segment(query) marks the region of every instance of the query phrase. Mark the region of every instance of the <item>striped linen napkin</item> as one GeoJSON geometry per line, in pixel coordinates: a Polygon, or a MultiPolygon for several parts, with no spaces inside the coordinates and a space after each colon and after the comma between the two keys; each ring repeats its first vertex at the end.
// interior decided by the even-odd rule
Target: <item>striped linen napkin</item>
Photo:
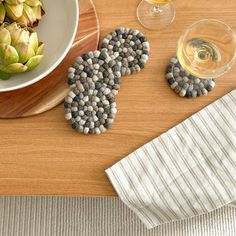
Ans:
{"type": "Polygon", "coordinates": [[[198,215],[210,212],[221,207],[231,203],[236,200],[236,89],[213,103],[175,127],[141,147],[105,171],[111,182],[122,201],[135,212],[148,228],[152,228],[164,223],[192,217],[198,215]]]}

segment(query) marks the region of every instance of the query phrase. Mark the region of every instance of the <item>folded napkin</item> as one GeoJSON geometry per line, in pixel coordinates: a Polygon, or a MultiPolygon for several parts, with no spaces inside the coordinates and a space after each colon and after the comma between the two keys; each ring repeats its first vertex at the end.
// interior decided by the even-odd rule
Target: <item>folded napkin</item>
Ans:
{"type": "Polygon", "coordinates": [[[236,90],[235,90],[213,103],[175,127],[141,147],[105,171],[106,172],[117,193],[124,203],[134,211],[148,228],[152,228],[163,223],[188,218],[210,212],[221,207],[231,203],[236,200],[236,90]]]}

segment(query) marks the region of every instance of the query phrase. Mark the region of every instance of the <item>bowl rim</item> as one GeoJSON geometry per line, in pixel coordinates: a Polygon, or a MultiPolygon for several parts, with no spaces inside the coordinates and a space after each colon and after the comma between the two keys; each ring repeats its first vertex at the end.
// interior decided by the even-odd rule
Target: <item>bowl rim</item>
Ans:
{"type": "Polygon", "coordinates": [[[24,88],[29,86],[43,79],[55,69],[63,60],[69,51],[74,41],[75,37],[77,33],[79,21],[79,7],[78,0],[74,0],[76,7],[75,13],[76,19],[74,30],[72,35],[69,41],[69,43],[68,45],[61,56],[59,57],[53,65],[41,74],[35,78],[31,80],[22,84],[16,85],[12,87],[8,88],[0,88],[0,92],[7,92],[16,90],[24,88]]]}

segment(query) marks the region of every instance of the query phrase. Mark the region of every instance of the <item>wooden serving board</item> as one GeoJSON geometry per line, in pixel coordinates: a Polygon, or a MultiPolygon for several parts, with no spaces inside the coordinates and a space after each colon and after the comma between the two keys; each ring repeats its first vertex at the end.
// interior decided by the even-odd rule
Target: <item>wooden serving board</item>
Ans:
{"type": "Polygon", "coordinates": [[[92,0],[79,0],[79,5],[80,15],[78,31],[75,39],[70,51],[60,65],[50,74],[39,82],[25,88],[9,92],[0,93],[0,118],[11,118],[24,117],[36,115],[51,109],[61,103],[69,90],[67,82],[67,70],[73,61],[75,57],[83,54],[89,51],[96,50],[99,40],[99,24],[94,5],[92,0]]]}

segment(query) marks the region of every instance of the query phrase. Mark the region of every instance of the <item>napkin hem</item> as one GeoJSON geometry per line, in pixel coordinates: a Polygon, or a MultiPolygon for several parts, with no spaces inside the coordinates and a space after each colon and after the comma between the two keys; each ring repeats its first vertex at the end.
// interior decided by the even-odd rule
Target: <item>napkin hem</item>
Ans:
{"type": "MultiPolygon", "coordinates": [[[[128,203],[129,199],[125,198],[123,192],[121,192],[121,188],[119,184],[117,183],[116,182],[115,178],[112,173],[111,168],[109,168],[105,170],[105,172],[108,178],[117,194],[124,204],[128,206],[138,217],[145,226],[149,229],[151,229],[155,227],[154,225],[149,223],[149,221],[144,218],[140,211],[141,210],[137,208],[132,206],[132,205],[128,203]]],[[[163,223],[158,224],[159,225],[163,223]]]]}

